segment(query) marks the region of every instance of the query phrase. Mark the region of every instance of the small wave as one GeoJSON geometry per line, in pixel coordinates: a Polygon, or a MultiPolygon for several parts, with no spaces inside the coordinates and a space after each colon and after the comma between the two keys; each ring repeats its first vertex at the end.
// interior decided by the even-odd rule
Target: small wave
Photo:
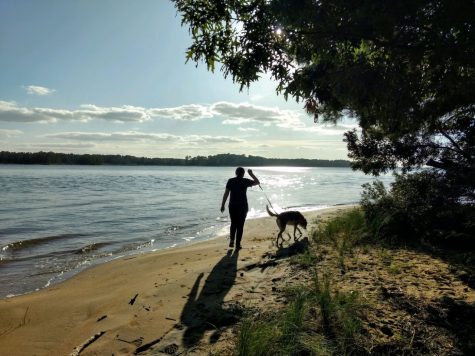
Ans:
{"type": "Polygon", "coordinates": [[[155,240],[156,239],[152,239],[138,242],[134,242],[122,245],[118,250],[114,251],[114,254],[118,254],[130,252],[143,249],[146,248],[150,248],[154,246],[155,240]]]}
{"type": "Polygon", "coordinates": [[[200,224],[199,222],[190,222],[180,225],[174,224],[167,227],[166,226],[165,233],[170,235],[171,234],[179,233],[180,232],[188,229],[192,229],[201,225],[200,224]]]}
{"type": "Polygon", "coordinates": [[[171,226],[166,229],[166,233],[169,234],[175,233],[178,229],[179,229],[181,228],[177,225],[172,225],[174,226],[171,226]]]}
{"type": "Polygon", "coordinates": [[[309,204],[305,205],[289,206],[284,208],[284,211],[294,210],[305,211],[305,212],[309,211],[320,210],[325,209],[330,207],[332,205],[327,205],[323,204],[319,205],[314,205],[309,204]]]}
{"type": "Polygon", "coordinates": [[[153,247],[154,243],[155,243],[155,239],[151,239],[151,240],[138,244],[135,246],[135,250],[139,250],[144,248],[153,247]]]}
{"type": "Polygon", "coordinates": [[[185,237],[182,237],[182,239],[188,242],[189,242],[197,237],[195,236],[189,236],[185,237]]]}
{"type": "Polygon", "coordinates": [[[75,251],[75,254],[86,254],[91,252],[96,251],[101,248],[110,244],[106,242],[102,242],[100,243],[95,243],[89,244],[75,251]]]}
{"type": "Polygon", "coordinates": [[[81,234],[59,234],[61,235],[56,235],[43,237],[34,239],[29,239],[12,242],[8,244],[1,247],[1,251],[13,250],[14,251],[33,247],[44,244],[63,239],[67,239],[86,236],[87,235],[81,234]]]}

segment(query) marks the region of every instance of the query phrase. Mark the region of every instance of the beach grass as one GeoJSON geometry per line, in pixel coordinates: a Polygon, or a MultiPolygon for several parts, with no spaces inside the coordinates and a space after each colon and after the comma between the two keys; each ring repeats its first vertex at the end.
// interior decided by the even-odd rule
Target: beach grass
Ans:
{"type": "Polygon", "coordinates": [[[331,219],[319,223],[317,228],[311,232],[311,237],[314,242],[319,243],[328,243],[338,252],[338,261],[342,270],[345,270],[345,256],[352,253],[355,246],[369,237],[363,210],[359,208],[353,208],[342,213],[331,219]]]}
{"type": "Polygon", "coordinates": [[[347,292],[335,289],[329,275],[319,272],[316,267],[321,258],[316,247],[323,243],[327,243],[334,248],[343,267],[345,254],[351,254],[354,246],[366,237],[366,232],[364,216],[361,209],[352,209],[342,213],[331,219],[322,222],[309,234],[315,244],[307,247],[304,251],[291,257],[289,261],[293,265],[310,272],[312,276],[310,283],[303,285],[290,285],[283,289],[288,302],[284,310],[276,311],[270,316],[249,318],[244,321],[239,330],[236,355],[293,355],[297,354],[324,355],[338,354],[343,355],[349,355],[361,349],[358,342],[361,338],[362,328],[361,318],[366,306],[357,292],[347,292]]]}
{"type": "Polygon", "coordinates": [[[248,318],[242,324],[239,330],[236,348],[236,355],[294,355],[298,354],[311,355],[329,355],[334,354],[349,355],[358,349],[358,339],[361,332],[361,316],[365,305],[361,301],[357,293],[348,293],[340,291],[333,291],[329,276],[321,276],[315,271],[312,285],[307,286],[303,285],[285,289],[289,302],[283,310],[276,311],[270,316],[261,316],[248,318]]]}
{"type": "Polygon", "coordinates": [[[414,251],[401,246],[396,247],[381,240],[373,234],[362,209],[355,208],[344,210],[325,220],[321,219],[310,233],[311,243],[288,259],[292,277],[279,290],[285,301],[278,310],[264,308],[263,314],[255,314],[244,321],[238,330],[239,342],[237,355],[344,355],[367,354],[447,354],[448,350],[473,351],[473,339],[469,335],[474,323],[465,322],[468,331],[453,329],[447,325],[435,330],[433,325],[425,321],[424,317],[437,319],[440,312],[448,308],[454,312],[454,320],[474,312],[473,305],[456,302],[446,295],[447,287],[443,283],[439,285],[439,279],[449,283],[461,293],[467,293],[471,290],[453,279],[451,268],[470,283],[469,272],[460,272],[458,267],[448,267],[421,251],[414,251]],[[411,290],[412,285],[423,286],[426,296],[445,295],[442,299],[421,299],[411,290]],[[427,270],[426,279],[420,279],[420,270],[427,270]]]}

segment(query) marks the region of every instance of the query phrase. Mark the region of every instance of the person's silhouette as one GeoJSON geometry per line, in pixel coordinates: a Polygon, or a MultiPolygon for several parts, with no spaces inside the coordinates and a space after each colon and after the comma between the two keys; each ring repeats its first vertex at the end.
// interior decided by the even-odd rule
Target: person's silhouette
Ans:
{"type": "Polygon", "coordinates": [[[236,240],[236,248],[240,250],[244,225],[248,210],[248,205],[246,192],[248,187],[260,184],[259,180],[253,173],[251,169],[248,169],[248,173],[253,179],[244,178],[245,171],[243,167],[238,167],[235,172],[236,176],[228,180],[223,196],[221,208],[221,212],[224,212],[225,208],[225,204],[228,197],[230,194],[229,213],[231,219],[230,234],[230,242],[229,247],[234,247],[234,243],[236,240]]]}
{"type": "Polygon", "coordinates": [[[212,329],[231,324],[237,321],[237,316],[223,309],[222,304],[225,297],[234,283],[237,273],[238,250],[228,250],[227,254],[215,265],[205,281],[200,293],[198,293],[200,283],[205,274],[202,273],[198,276],[190,292],[180,318],[181,322],[186,328],[183,337],[183,343],[186,348],[190,348],[200,341],[206,330],[212,329]]]}

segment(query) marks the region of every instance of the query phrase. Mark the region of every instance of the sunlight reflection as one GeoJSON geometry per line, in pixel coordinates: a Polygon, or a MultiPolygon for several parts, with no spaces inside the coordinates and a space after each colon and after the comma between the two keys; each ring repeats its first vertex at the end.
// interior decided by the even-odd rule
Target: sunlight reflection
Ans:
{"type": "Polygon", "coordinates": [[[274,188],[282,188],[292,186],[301,186],[302,184],[301,178],[280,176],[274,177],[270,176],[272,177],[266,177],[265,183],[267,187],[271,189],[274,188]]]}
{"type": "Polygon", "coordinates": [[[291,173],[301,173],[309,171],[312,168],[308,167],[296,167],[276,166],[270,166],[268,167],[258,167],[259,172],[260,171],[270,171],[274,172],[291,173]]]}

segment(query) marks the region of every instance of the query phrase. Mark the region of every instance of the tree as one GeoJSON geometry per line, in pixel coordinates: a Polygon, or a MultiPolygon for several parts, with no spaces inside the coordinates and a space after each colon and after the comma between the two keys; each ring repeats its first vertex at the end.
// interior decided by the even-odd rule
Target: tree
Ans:
{"type": "Polygon", "coordinates": [[[405,172],[423,165],[428,165],[439,171],[459,189],[464,197],[473,203],[475,199],[475,2],[471,0],[407,0],[391,1],[368,0],[173,0],[182,17],[182,23],[189,26],[193,42],[187,52],[187,59],[198,63],[203,61],[211,71],[219,63],[225,76],[229,76],[244,89],[263,75],[269,75],[277,81],[277,92],[304,102],[305,109],[316,120],[335,122],[343,116],[350,116],[358,121],[361,130],[346,132],[345,137],[354,168],[376,175],[401,166],[405,172]]]}

